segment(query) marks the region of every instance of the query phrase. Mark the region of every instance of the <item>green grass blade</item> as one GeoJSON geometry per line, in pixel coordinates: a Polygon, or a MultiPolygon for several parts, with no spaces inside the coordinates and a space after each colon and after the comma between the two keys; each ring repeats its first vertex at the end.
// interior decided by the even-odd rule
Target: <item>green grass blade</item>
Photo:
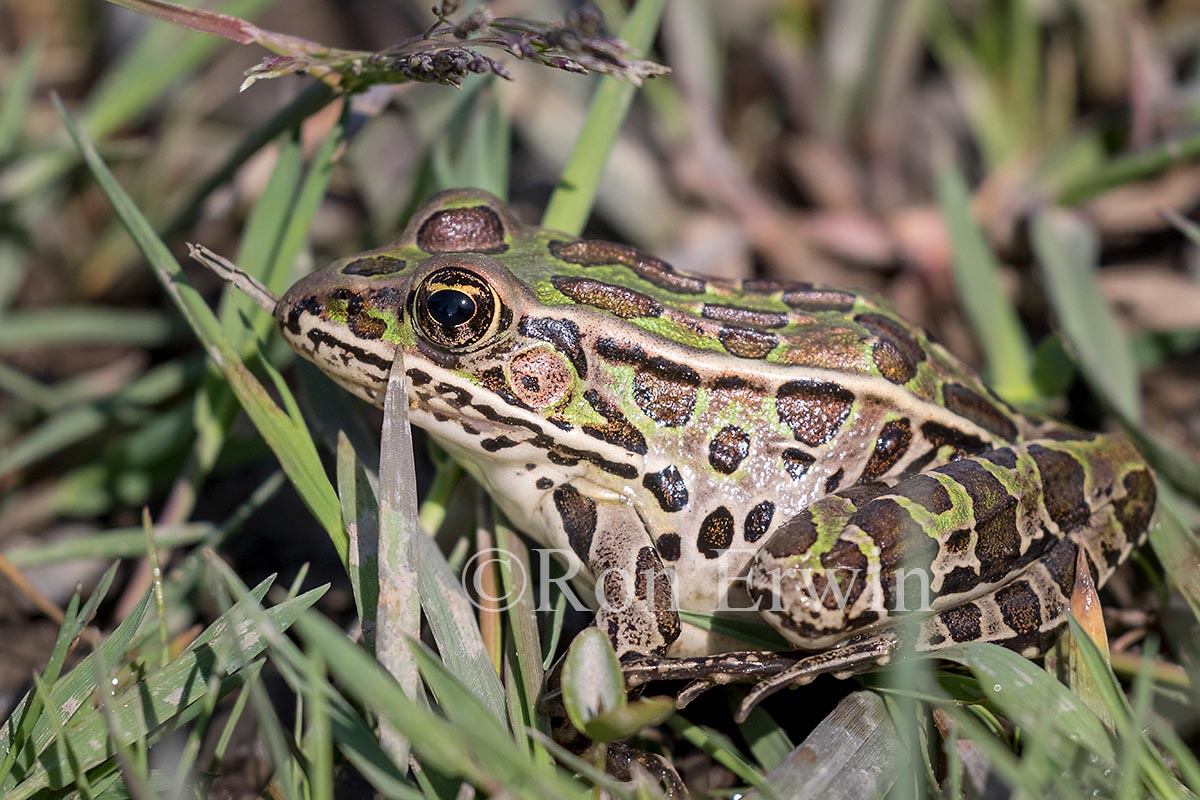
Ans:
{"type": "MultiPolygon", "coordinates": [[[[83,537],[15,548],[4,553],[5,557],[19,568],[67,562],[77,560],[137,558],[145,554],[146,546],[145,535],[141,528],[120,528],[96,533],[83,537]]],[[[194,523],[178,525],[155,526],[155,542],[158,547],[166,549],[194,544],[208,538],[219,529],[208,523],[194,523]]]]}
{"type": "Polygon", "coordinates": [[[1098,168],[1089,171],[1063,188],[1058,197],[1060,203],[1067,206],[1077,205],[1110,189],[1128,184],[1154,176],[1175,164],[1191,161],[1200,156],[1200,133],[1186,136],[1161,143],[1147,150],[1118,157],[1098,168]]]}
{"type": "Polygon", "coordinates": [[[302,499],[329,535],[344,564],[347,556],[347,539],[341,520],[340,505],[306,427],[294,420],[271,400],[265,389],[243,365],[221,332],[215,316],[182,274],[178,264],[133,202],[120,186],[60,103],[59,110],[82,155],[121,219],[155,270],[156,275],[231,386],[243,407],[276,455],[302,499]]]}
{"type": "Polygon", "coordinates": [[[501,91],[498,80],[490,78],[479,82],[468,88],[454,109],[445,135],[437,140],[432,155],[433,178],[437,189],[475,187],[484,189],[502,198],[507,197],[511,146],[511,125],[501,103],[501,91]]]}
{"type": "Polygon", "coordinates": [[[780,764],[770,771],[764,782],[781,798],[813,797],[851,800],[865,796],[883,796],[898,776],[904,774],[904,764],[913,757],[904,747],[882,699],[876,693],[862,691],[849,694],[780,764]]]}
{"type": "MultiPolygon", "coordinates": [[[[4,796],[35,767],[34,757],[50,743],[52,735],[52,723],[42,714],[27,733],[21,733],[20,728],[13,725],[15,720],[20,727],[25,717],[25,710],[32,702],[32,694],[27,694],[0,729],[0,748],[13,756],[13,770],[0,783],[0,796],[4,796]]],[[[93,656],[89,654],[73,670],[54,685],[53,692],[58,709],[64,720],[70,719],[72,713],[84,705],[94,688],[94,668],[91,663],[93,656]]],[[[153,595],[148,591],[122,622],[103,642],[97,652],[105,664],[120,663],[145,617],[153,595]]]]}
{"type": "Polygon", "coordinates": [[[1091,710],[1074,694],[1037,665],[1014,652],[995,645],[980,643],[965,643],[937,651],[937,658],[963,664],[975,674],[983,691],[986,702],[1002,711],[1004,715],[1027,730],[1044,732],[1043,744],[1052,749],[1059,763],[1068,763],[1074,755],[1075,746],[1094,754],[1106,765],[1115,765],[1116,754],[1107,730],[1091,710]]]}
{"type": "Polygon", "coordinates": [[[492,720],[474,694],[455,679],[445,666],[416,640],[411,642],[413,656],[427,685],[437,698],[440,709],[462,734],[470,733],[472,749],[481,766],[488,770],[500,784],[524,797],[557,798],[577,796],[578,791],[553,768],[535,763],[529,756],[527,751],[509,736],[502,722],[492,720]]]}
{"type": "Polygon", "coordinates": [[[532,571],[526,546],[503,520],[498,510],[493,508],[493,520],[503,593],[507,606],[504,615],[508,628],[505,684],[509,694],[510,715],[514,720],[514,727],[533,727],[538,724],[537,701],[544,680],[543,657],[539,635],[534,592],[531,586],[532,571]]]}
{"type": "Polygon", "coordinates": [[[186,229],[198,218],[204,205],[218,188],[232,179],[239,169],[257,153],[283,133],[299,126],[308,118],[329,104],[335,97],[334,92],[323,83],[315,83],[278,111],[268,120],[246,135],[229,153],[221,164],[192,189],[187,198],[176,211],[172,212],[163,230],[163,239],[186,229]]]}
{"type": "Polygon", "coordinates": [[[990,385],[1005,399],[1017,405],[1032,402],[1037,397],[1033,377],[1033,357],[1028,339],[1013,307],[1007,300],[999,280],[999,268],[971,214],[971,199],[966,183],[958,169],[944,164],[937,176],[937,197],[949,231],[954,254],[954,267],[958,297],[977,340],[984,354],[990,385]]]}
{"type": "Polygon", "coordinates": [[[376,494],[372,489],[366,472],[347,436],[339,430],[337,446],[337,469],[338,493],[342,508],[343,522],[350,540],[349,559],[349,575],[362,629],[364,642],[369,651],[374,652],[379,580],[378,575],[378,512],[376,494]]]}
{"type": "MultiPolygon", "coordinates": [[[[247,610],[239,603],[206,629],[203,646],[192,645],[167,666],[150,672],[118,690],[111,699],[110,705],[115,715],[115,728],[128,744],[161,729],[162,725],[206,697],[211,676],[227,679],[249,665],[267,645],[266,639],[255,626],[247,624],[247,610]]],[[[85,702],[65,726],[65,735],[84,768],[96,766],[110,757],[106,734],[109,726],[99,708],[85,702]]],[[[18,800],[30,796],[43,787],[58,788],[69,784],[73,771],[68,769],[56,752],[45,750],[40,753],[34,770],[8,797],[18,800]]],[[[275,606],[265,612],[271,623],[284,631],[325,592],[323,586],[275,606]]],[[[61,694],[55,690],[54,697],[57,705],[61,694]]]]}
{"type": "MultiPolygon", "coordinates": [[[[297,128],[284,136],[279,144],[274,168],[263,191],[252,208],[243,231],[235,261],[241,269],[278,294],[281,288],[277,273],[292,265],[280,258],[280,241],[286,228],[288,216],[292,213],[303,174],[303,153],[297,128]]],[[[257,321],[266,313],[234,286],[227,286],[222,296],[218,315],[225,335],[240,348],[256,334],[261,335],[266,331],[258,328],[257,321]],[[243,318],[256,320],[255,330],[243,325],[243,318]]]]}
{"type": "Polygon", "coordinates": [[[6,158],[13,150],[19,139],[35,87],[35,82],[43,41],[41,37],[34,37],[27,42],[23,48],[16,66],[2,86],[4,98],[0,102],[0,160],[6,158]]]}
{"type": "MultiPolygon", "coordinates": [[[[740,731],[747,743],[748,748],[764,771],[770,771],[781,765],[795,748],[794,744],[785,729],[760,707],[752,709],[746,720],[741,726],[740,731]]],[[[729,707],[731,712],[736,711],[740,698],[729,696],[729,707]]]]}
{"type": "MultiPolygon", "coordinates": [[[[386,383],[379,475],[378,506],[378,601],[376,621],[376,658],[410,696],[417,697],[419,678],[416,667],[409,655],[407,639],[420,637],[421,619],[420,581],[418,575],[418,543],[423,539],[417,519],[418,501],[403,353],[398,347],[386,383]]],[[[407,762],[409,744],[392,728],[383,726],[380,733],[385,747],[397,763],[407,762]]]]}
{"type": "Polygon", "coordinates": [[[144,348],[158,347],[178,339],[182,330],[176,322],[161,312],[79,306],[8,312],[0,322],[0,352],[14,352],[37,347],[59,347],[120,346],[144,348]]]}
{"type": "MultiPolygon", "coordinates": [[[[441,657],[449,671],[478,698],[480,702],[496,720],[506,721],[504,690],[484,644],[474,613],[474,607],[459,578],[454,572],[432,538],[421,534],[417,541],[417,563],[419,567],[420,596],[422,608],[441,657]]],[[[472,568],[479,569],[483,565],[475,563],[472,568]]]]}
{"type": "MultiPolygon", "coordinates": [[[[495,746],[495,739],[480,734],[479,724],[455,725],[409,698],[394,680],[381,669],[367,654],[347,640],[343,633],[318,615],[305,615],[296,628],[307,647],[319,649],[326,654],[331,672],[349,695],[371,707],[411,741],[414,752],[425,767],[450,776],[459,776],[478,786],[495,788],[502,785],[488,769],[481,764],[482,752],[495,746]]],[[[514,744],[502,752],[508,758],[528,762],[527,757],[514,744]]],[[[521,792],[516,784],[506,787],[520,796],[531,796],[528,791],[521,792]]],[[[475,701],[482,718],[489,717],[475,701]]],[[[470,694],[462,689],[464,703],[470,694]]],[[[546,796],[565,796],[561,792],[546,796]]]]}
{"type": "Polygon", "coordinates": [[[1200,571],[1196,565],[1200,564],[1200,538],[1182,521],[1187,518],[1184,505],[1171,487],[1160,483],[1159,490],[1159,505],[1156,515],[1156,521],[1149,532],[1149,541],[1151,546],[1170,579],[1170,584],[1187,600],[1196,618],[1200,620],[1200,571]]]}
{"type": "Polygon", "coordinates": [[[1138,372],[1131,347],[1095,280],[1095,271],[1099,256],[1099,242],[1090,227],[1070,213],[1062,210],[1048,210],[1038,214],[1033,221],[1033,245],[1048,293],[1064,333],[1091,384],[1104,399],[1127,419],[1135,422],[1141,419],[1141,408],[1138,372]]]}
{"type": "MultiPolygon", "coordinates": [[[[636,87],[606,75],[601,79],[571,157],[546,208],[542,221],[544,227],[576,235],[582,231],[591,210],[604,166],[633,98],[636,87]]],[[[618,32],[618,36],[638,52],[643,53],[648,49],[658,28],[665,0],[639,0],[618,32]]]]}

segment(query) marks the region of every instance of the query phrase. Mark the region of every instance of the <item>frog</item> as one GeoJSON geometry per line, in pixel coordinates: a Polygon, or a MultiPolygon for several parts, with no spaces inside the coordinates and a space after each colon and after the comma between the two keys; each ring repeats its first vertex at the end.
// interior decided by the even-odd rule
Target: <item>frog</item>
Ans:
{"type": "Polygon", "coordinates": [[[437,193],[418,208],[396,242],[334,262],[298,281],[278,301],[274,314],[287,343],[344,388],[381,408],[392,363],[401,354],[410,418],[471,474],[512,522],[592,589],[596,625],[608,635],[631,687],[659,678],[693,681],[680,698],[732,680],[754,684],[738,716],[773,691],[829,673],[848,675],[886,662],[899,651],[901,620],[912,650],[932,653],[961,642],[992,642],[1034,658],[1062,633],[1079,570],[1100,586],[1147,536],[1156,507],[1156,478],[1139,451],[1122,435],[1084,431],[1016,409],[938,342],[870,294],[769,278],[726,279],[693,274],[633,247],[524,224],[496,196],[473,188],[437,193]],[[769,625],[783,646],[749,647],[728,632],[738,621],[769,625]]]}

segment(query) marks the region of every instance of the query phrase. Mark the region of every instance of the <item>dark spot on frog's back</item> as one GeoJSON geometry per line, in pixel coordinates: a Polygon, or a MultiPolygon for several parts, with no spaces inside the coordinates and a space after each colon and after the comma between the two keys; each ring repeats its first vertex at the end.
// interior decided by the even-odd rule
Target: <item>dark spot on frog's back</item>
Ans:
{"type": "Polygon", "coordinates": [[[687,488],[679,471],[673,464],[662,470],[646,474],[643,479],[643,486],[655,497],[663,511],[676,512],[686,508],[689,497],[687,488]]]}
{"type": "Polygon", "coordinates": [[[589,389],[584,394],[585,399],[599,415],[605,419],[605,423],[601,425],[591,423],[582,425],[584,432],[596,438],[640,455],[645,455],[647,451],[645,438],[637,428],[632,425],[619,408],[604,398],[595,389],[589,389]]]}
{"type": "Polygon", "coordinates": [[[1018,431],[1013,421],[997,406],[978,393],[960,384],[952,384],[943,386],[944,405],[947,409],[975,423],[988,432],[1001,439],[1010,441],[1016,438],[1018,431]]]}
{"type": "Polygon", "coordinates": [[[948,630],[953,641],[959,642],[978,641],[982,636],[981,624],[982,618],[982,611],[975,603],[967,603],[960,606],[947,609],[939,614],[940,619],[948,630]]]}
{"type": "Polygon", "coordinates": [[[694,410],[700,378],[697,372],[689,366],[661,358],[652,358],[645,360],[634,375],[633,390],[634,400],[643,413],[660,425],[670,427],[682,426],[688,422],[694,410]]]}
{"type": "Polygon", "coordinates": [[[580,333],[578,325],[569,319],[535,318],[526,316],[521,318],[518,331],[523,335],[549,342],[571,362],[579,378],[587,378],[587,362],[580,343],[580,333]]]}
{"type": "Polygon", "coordinates": [[[1020,580],[998,589],[995,598],[1005,624],[1018,636],[1036,633],[1040,627],[1043,616],[1040,600],[1037,593],[1027,581],[1020,580]]]}
{"type": "Polygon", "coordinates": [[[921,429],[922,434],[935,450],[939,449],[944,446],[952,446],[956,451],[955,455],[972,454],[981,452],[987,449],[987,444],[981,439],[971,434],[931,421],[922,424],[921,429]]]}
{"type": "Polygon", "coordinates": [[[726,507],[721,506],[709,514],[701,524],[697,540],[697,548],[708,559],[718,558],[724,550],[728,549],[732,543],[734,534],[734,520],[731,512],[726,507]]]}
{"type": "Polygon", "coordinates": [[[582,495],[570,484],[564,484],[553,491],[553,501],[561,519],[572,550],[586,563],[588,559],[594,534],[597,526],[596,501],[582,495]]]}
{"type": "Polygon", "coordinates": [[[744,523],[744,538],[747,543],[754,543],[765,535],[771,524],[775,509],[774,503],[770,501],[763,501],[752,508],[748,513],[744,523]]]}
{"type": "Polygon", "coordinates": [[[476,206],[443,210],[430,215],[421,226],[417,235],[417,246],[428,253],[471,252],[494,254],[504,252],[508,247],[505,241],[505,232],[503,223],[497,212],[486,206],[476,206]]]}
{"type": "Polygon", "coordinates": [[[1083,467],[1074,457],[1067,453],[1051,449],[1036,444],[1029,447],[1029,453],[1037,464],[1042,482],[1042,495],[1048,514],[1063,532],[1069,532],[1086,524],[1091,514],[1084,492],[1085,476],[1083,467]]]}
{"type": "Polygon", "coordinates": [[[1022,555],[1021,549],[1022,541],[1017,525],[1017,500],[1010,497],[997,504],[993,513],[989,513],[984,521],[977,521],[977,542],[975,552],[980,564],[979,573],[982,582],[991,584],[1000,582],[1006,575],[1039,556],[1051,537],[1042,537],[1035,540],[1022,555]]]}
{"type": "Polygon", "coordinates": [[[663,310],[661,305],[653,298],[629,288],[592,279],[561,276],[554,276],[550,282],[562,293],[577,303],[603,310],[625,319],[660,316],[663,310]]]}
{"type": "Polygon", "coordinates": [[[673,562],[678,560],[681,555],[681,539],[677,533],[670,532],[660,535],[656,542],[656,548],[663,560],[673,562]]]}
{"type": "Polygon", "coordinates": [[[736,326],[721,327],[718,333],[718,339],[727,352],[738,357],[748,359],[764,359],[778,344],[778,338],[773,334],[761,330],[736,326]]]}
{"type": "Polygon", "coordinates": [[[832,311],[842,313],[850,311],[854,306],[856,299],[854,294],[833,290],[811,289],[787,291],[781,296],[784,303],[797,311],[813,313],[832,311]]]}
{"type": "Polygon", "coordinates": [[[912,437],[911,425],[907,417],[886,422],[878,435],[875,446],[862,473],[862,478],[867,479],[878,478],[891,470],[907,451],[912,437]]]}
{"type": "Polygon", "coordinates": [[[829,441],[841,429],[852,409],[855,397],[849,390],[839,384],[819,381],[800,380],[786,383],[779,387],[776,397],[777,413],[781,422],[791,428],[796,439],[811,446],[821,445],[829,441]]]}
{"type": "Polygon", "coordinates": [[[634,248],[609,242],[590,240],[579,240],[574,242],[554,241],[548,245],[552,255],[561,260],[585,267],[612,264],[620,264],[627,267],[637,275],[656,287],[682,294],[703,294],[707,287],[707,282],[698,277],[677,273],[670,265],[658,258],[645,254],[634,248]]]}
{"type": "Polygon", "coordinates": [[[736,471],[744,458],[748,455],[751,437],[745,430],[735,426],[727,426],[718,431],[710,442],[708,460],[713,469],[720,473],[728,475],[736,471]]]}
{"type": "Polygon", "coordinates": [[[811,510],[806,509],[784,522],[764,544],[765,550],[776,558],[783,559],[804,555],[817,541],[818,535],[811,510]]]}
{"type": "Polygon", "coordinates": [[[893,499],[885,496],[874,499],[861,506],[851,519],[850,524],[858,527],[868,534],[880,551],[881,567],[885,570],[905,564],[928,565],[937,554],[937,544],[912,517],[906,509],[893,499]]]}
{"type": "Polygon", "coordinates": [[[788,318],[785,313],[764,311],[728,305],[705,303],[702,309],[702,317],[716,321],[737,325],[762,328],[774,328],[783,327],[788,324],[788,318]]]}
{"type": "Polygon", "coordinates": [[[873,359],[877,368],[884,377],[892,383],[903,384],[912,379],[916,374],[918,364],[925,359],[925,353],[911,332],[901,323],[889,317],[879,314],[868,313],[855,316],[855,320],[879,339],[873,347],[873,359]]]}
{"type": "Polygon", "coordinates": [[[1135,540],[1147,530],[1155,509],[1156,499],[1156,486],[1153,478],[1148,470],[1140,469],[1127,474],[1123,482],[1126,492],[1123,497],[1113,502],[1115,516],[1122,525],[1126,534],[1131,540],[1135,540]]]}
{"type": "Polygon", "coordinates": [[[1001,481],[979,463],[973,460],[959,460],[938,468],[935,472],[950,477],[966,491],[971,500],[977,522],[979,522],[981,514],[992,508],[998,508],[1003,501],[1014,499],[1001,481]]]}
{"type": "Polygon", "coordinates": [[[782,452],[781,457],[786,471],[792,480],[799,480],[804,477],[808,470],[816,460],[814,456],[797,448],[787,448],[782,452]]]}
{"type": "Polygon", "coordinates": [[[922,506],[934,514],[942,514],[951,509],[952,503],[949,492],[936,478],[928,474],[921,474],[908,479],[896,487],[896,493],[922,506]]]}
{"type": "Polygon", "coordinates": [[[836,608],[839,603],[845,606],[853,605],[867,585],[866,574],[868,566],[867,558],[857,543],[839,537],[833,544],[829,550],[820,557],[821,566],[829,572],[823,576],[827,580],[836,581],[844,590],[848,589],[840,600],[835,593],[828,593],[824,599],[826,607],[831,609],[836,608]],[[831,600],[835,605],[829,606],[831,600]]]}
{"type": "Polygon", "coordinates": [[[343,274],[370,277],[389,275],[403,270],[406,265],[406,261],[390,256],[380,255],[359,258],[344,266],[341,270],[343,274]]]}

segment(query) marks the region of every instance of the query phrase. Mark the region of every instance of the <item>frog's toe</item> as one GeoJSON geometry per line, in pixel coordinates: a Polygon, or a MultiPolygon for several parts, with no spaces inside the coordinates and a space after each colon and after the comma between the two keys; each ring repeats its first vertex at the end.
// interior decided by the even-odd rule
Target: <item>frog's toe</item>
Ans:
{"type": "Polygon", "coordinates": [[[609,743],[606,749],[606,771],[616,779],[626,782],[638,780],[639,776],[648,776],[651,783],[663,792],[663,796],[671,800],[682,800],[689,797],[687,789],[674,767],[663,757],[619,743],[609,743]]]}

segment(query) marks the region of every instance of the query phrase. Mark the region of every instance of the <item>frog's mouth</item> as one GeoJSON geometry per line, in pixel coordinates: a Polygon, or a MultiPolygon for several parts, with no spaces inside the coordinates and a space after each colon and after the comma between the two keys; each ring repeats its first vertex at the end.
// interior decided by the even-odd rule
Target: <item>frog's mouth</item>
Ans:
{"type": "Polygon", "coordinates": [[[343,285],[331,286],[318,272],[292,286],[280,299],[275,310],[275,316],[285,337],[293,349],[314,363],[344,388],[370,403],[382,407],[385,386],[397,346],[395,332],[402,317],[402,294],[394,285],[354,289],[343,285]]]}

